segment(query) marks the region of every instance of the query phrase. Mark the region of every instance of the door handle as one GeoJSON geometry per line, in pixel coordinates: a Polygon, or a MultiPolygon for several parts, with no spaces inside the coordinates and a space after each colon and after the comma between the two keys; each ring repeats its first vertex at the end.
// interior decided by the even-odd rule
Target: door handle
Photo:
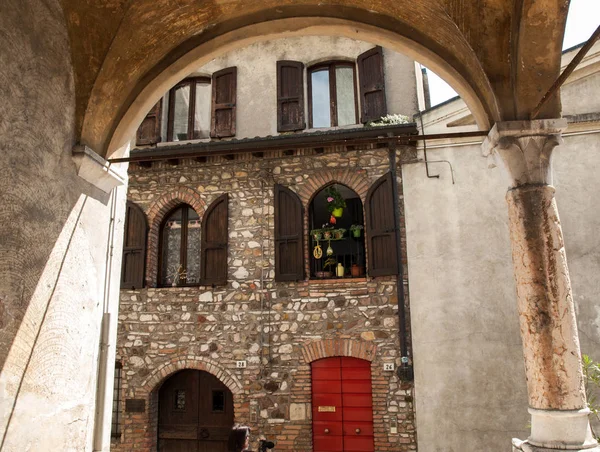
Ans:
{"type": "Polygon", "coordinates": [[[325,428],[324,431],[325,434],[329,434],[330,432],[331,431],[327,428],[325,428]]]}
{"type": "Polygon", "coordinates": [[[357,433],[355,434],[360,434],[361,431],[360,428],[356,428],[355,432],[357,433]]]}

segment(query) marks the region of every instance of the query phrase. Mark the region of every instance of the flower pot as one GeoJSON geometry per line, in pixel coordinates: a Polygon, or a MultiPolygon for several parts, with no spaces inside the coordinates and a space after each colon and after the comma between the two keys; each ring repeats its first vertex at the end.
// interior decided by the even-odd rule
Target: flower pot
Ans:
{"type": "Polygon", "coordinates": [[[342,207],[340,208],[333,209],[332,214],[332,216],[338,218],[342,217],[344,208],[342,207]]]}
{"type": "Polygon", "coordinates": [[[326,231],[323,233],[324,239],[326,239],[327,240],[332,238],[332,231],[326,231]]]}
{"type": "Polygon", "coordinates": [[[344,235],[345,230],[341,229],[339,229],[333,231],[333,237],[336,239],[342,239],[344,235]]]}
{"type": "Polygon", "coordinates": [[[353,264],[351,268],[351,276],[354,277],[359,277],[363,275],[364,271],[364,267],[357,265],[358,264],[353,264]]]}
{"type": "Polygon", "coordinates": [[[317,241],[321,240],[323,236],[324,235],[320,232],[313,232],[313,238],[317,241]]]}
{"type": "Polygon", "coordinates": [[[361,234],[361,230],[359,229],[353,229],[352,232],[354,238],[360,238],[361,234]]]}

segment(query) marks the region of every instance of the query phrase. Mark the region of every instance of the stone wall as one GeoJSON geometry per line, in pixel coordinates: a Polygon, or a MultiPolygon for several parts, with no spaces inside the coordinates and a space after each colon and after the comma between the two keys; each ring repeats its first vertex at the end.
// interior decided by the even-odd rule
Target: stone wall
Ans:
{"type": "MultiPolygon", "coordinates": [[[[230,387],[234,396],[236,421],[251,425],[253,431],[277,442],[277,450],[312,451],[310,361],[329,356],[354,356],[371,361],[376,450],[416,450],[414,426],[412,384],[401,383],[394,372],[383,372],[383,363],[400,364],[397,309],[398,303],[395,277],[363,278],[324,281],[314,280],[286,283],[274,282],[273,227],[273,184],[280,183],[297,192],[306,208],[311,195],[327,182],[334,180],[354,188],[363,200],[370,184],[388,171],[388,150],[365,148],[343,153],[341,148],[326,149],[321,155],[310,149],[299,150],[289,157],[273,151],[261,159],[251,157],[230,161],[215,157],[204,163],[182,160],[177,166],[167,163],[154,163],[151,168],[130,167],[129,199],[137,203],[153,218],[165,193],[193,190],[199,200],[196,205],[207,205],[224,192],[229,192],[229,281],[225,287],[177,287],[122,290],[119,320],[118,358],[122,361],[124,370],[123,397],[147,400],[145,411],[140,414],[124,413],[123,437],[113,446],[116,451],[155,447],[157,415],[156,406],[157,389],[169,374],[181,368],[199,368],[215,374],[230,387]],[[398,433],[390,433],[390,419],[397,417],[398,433]],[[247,360],[247,369],[236,369],[236,360],[247,360]]],[[[149,268],[155,267],[150,256],[149,268]]]]}

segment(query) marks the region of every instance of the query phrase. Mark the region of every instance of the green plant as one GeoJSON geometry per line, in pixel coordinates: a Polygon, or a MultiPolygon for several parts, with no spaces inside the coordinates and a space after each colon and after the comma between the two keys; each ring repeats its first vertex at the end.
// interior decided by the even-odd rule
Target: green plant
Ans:
{"type": "Polygon", "coordinates": [[[337,261],[335,258],[331,257],[324,262],[323,268],[325,269],[328,267],[330,267],[330,272],[332,266],[336,266],[337,265],[337,261]]]}
{"type": "Polygon", "coordinates": [[[355,224],[354,224],[350,226],[350,232],[351,230],[353,232],[357,230],[361,230],[365,227],[363,225],[355,224]]]}
{"type": "MultiPolygon", "coordinates": [[[[591,411],[590,416],[600,422],[600,402],[597,398],[598,391],[600,391],[600,363],[596,362],[587,355],[582,355],[583,367],[586,389],[586,394],[588,407],[591,411]]],[[[600,436],[597,436],[592,428],[592,433],[597,440],[600,440],[600,436]]]]}
{"type": "Polygon", "coordinates": [[[401,115],[397,114],[393,115],[389,114],[384,116],[377,120],[371,121],[367,123],[367,126],[372,127],[392,125],[401,124],[407,124],[411,122],[409,117],[405,115],[401,115]]]}
{"type": "Polygon", "coordinates": [[[324,190],[327,196],[326,201],[327,199],[328,205],[328,209],[330,213],[337,209],[346,207],[346,203],[343,197],[339,191],[334,187],[336,186],[331,185],[324,190]]]}

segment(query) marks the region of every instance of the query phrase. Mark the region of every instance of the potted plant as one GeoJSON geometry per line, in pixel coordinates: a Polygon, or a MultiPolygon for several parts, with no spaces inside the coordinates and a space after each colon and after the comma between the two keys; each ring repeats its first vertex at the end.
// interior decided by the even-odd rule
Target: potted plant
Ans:
{"type": "Polygon", "coordinates": [[[343,211],[346,206],[346,202],[340,193],[335,187],[336,186],[331,185],[325,189],[327,196],[328,209],[334,219],[332,223],[335,223],[335,218],[339,218],[343,215],[343,211]]]}
{"type": "Polygon", "coordinates": [[[356,264],[352,264],[351,269],[351,276],[354,277],[360,277],[364,275],[364,267],[360,265],[355,263],[356,264]]]}
{"type": "Polygon", "coordinates": [[[323,278],[327,279],[332,277],[333,273],[331,269],[332,268],[337,264],[337,260],[335,258],[331,257],[324,262],[323,269],[323,271],[318,271],[315,273],[318,278],[323,278]],[[328,268],[331,270],[324,270],[328,268]]]}
{"type": "Polygon", "coordinates": [[[312,231],[311,229],[311,234],[316,242],[322,240],[323,236],[323,230],[321,229],[313,229],[312,231]]]}
{"type": "Polygon", "coordinates": [[[353,237],[358,238],[361,236],[361,232],[363,228],[363,225],[355,224],[354,224],[350,226],[350,230],[353,236],[353,237]]]}
{"type": "Polygon", "coordinates": [[[342,239],[346,230],[347,229],[340,228],[339,229],[335,229],[331,232],[333,232],[333,238],[336,239],[342,239]]]}

